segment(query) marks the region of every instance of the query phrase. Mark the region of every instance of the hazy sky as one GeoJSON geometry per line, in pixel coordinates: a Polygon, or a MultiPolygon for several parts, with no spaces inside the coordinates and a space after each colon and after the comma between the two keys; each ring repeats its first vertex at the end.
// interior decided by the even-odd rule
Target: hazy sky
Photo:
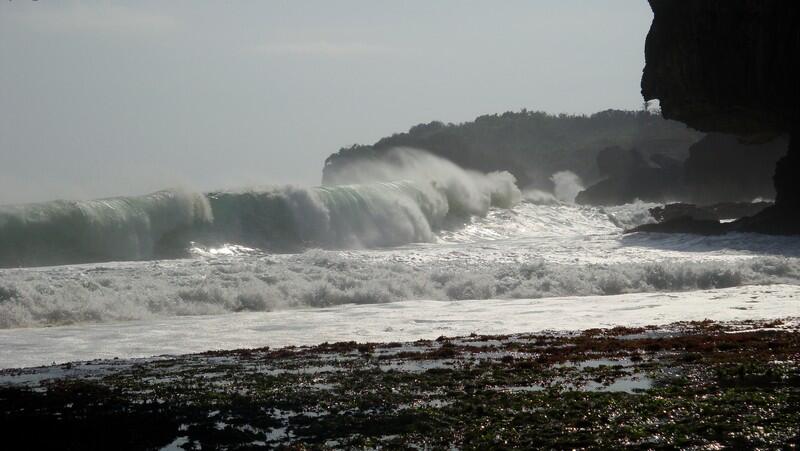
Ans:
{"type": "Polygon", "coordinates": [[[463,122],[482,114],[524,109],[587,114],[609,108],[640,109],[639,81],[643,64],[643,42],[653,16],[645,0],[393,1],[142,1],[120,2],[2,0],[0,4],[0,203],[144,193],[166,187],[205,189],[287,183],[318,184],[324,158],[344,145],[367,143],[427,121],[463,122]]]}

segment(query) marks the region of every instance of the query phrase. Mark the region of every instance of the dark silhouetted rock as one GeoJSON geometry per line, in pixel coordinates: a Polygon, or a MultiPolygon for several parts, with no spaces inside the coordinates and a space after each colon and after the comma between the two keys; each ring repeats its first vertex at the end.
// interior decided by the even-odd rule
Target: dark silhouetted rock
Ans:
{"type": "MultiPolygon", "coordinates": [[[[691,233],[706,235],[715,235],[733,232],[754,232],[768,234],[791,235],[800,234],[800,211],[786,208],[777,208],[772,205],[751,216],[746,216],[735,221],[722,223],[715,219],[704,219],[706,212],[699,214],[699,210],[690,212],[686,215],[666,218],[663,222],[642,225],[626,231],[626,233],[637,232],[691,233]]],[[[677,211],[671,213],[678,215],[677,211]]]]}
{"type": "Polygon", "coordinates": [[[682,173],[683,169],[683,161],[664,154],[659,153],[655,153],[650,156],[650,161],[657,166],[665,170],[673,172],[674,174],[678,174],[682,173]]]}
{"type": "Polygon", "coordinates": [[[630,150],[624,149],[618,146],[612,146],[603,149],[598,153],[596,158],[599,174],[604,177],[622,177],[626,176],[635,170],[646,166],[643,158],[640,153],[634,150],[630,150]]]}
{"type": "Polygon", "coordinates": [[[772,179],[776,163],[787,152],[788,138],[783,136],[762,144],[749,144],[733,135],[716,133],[710,133],[689,148],[689,157],[685,162],[684,178],[688,193],[688,200],[701,205],[733,201],[738,202],[751,201],[757,198],[775,199],[775,191],[772,179]]]}
{"type": "Polygon", "coordinates": [[[800,2],[761,0],[650,0],[654,18],[645,45],[646,66],[642,78],[642,92],[646,100],[659,99],[663,117],[681,121],[699,130],[743,134],[782,133],[789,130],[798,123],[800,48],[800,2]]]}
{"type": "Polygon", "coordinates": [[[580,192],[576,198],[577,203],[587,205],[619,205],[639,200],[655,202],[660,202],[681,197],[683,191],[682,174],[682,168],[679,160],[660,154],[651,155],[650,161],[646,160],[637,149],[624,150],[618,147],[609,147],[598,153],[597,162],[600,173],[608,177],[592,185],[580,192]]]}
{"type": "Polygon", "coordinates": [[[744,136],[790,134],[791,141],[787,155],[778,162],[774,177],[776,204],[755,217],[739,222],[736,228],[773,233],[791,233],[800,228],[786,221],[797,221],[800,204],[800,75],[800,2],[791,1],[741,0],[650,0],[654,16],[645,47],[646,66],[642,78],[642,94],[646,100],[659,99],[663,117],[681,121],[699,130],[731,133],[744,136]]]}
{"type": "Polygon", "coordinates": [[[717,220],[736,219],[755,215],[773,204],[769,202],[741,203],[726,202],[722,203],[704,206],[698,206],[693,204],[679,203],[669,204],[652,208],[649,211],[653,217],[659,222],[667,222],[679,218],[687,217],[698,220],[717,220]]]}
{"type": "Polygon", "coordinates": [[[730,227],[728,223],[721,223],[717,220],[696,219],[686,216],[671,219],[665,222],[641,225],[633,229],[626,231],[627,233],[638,232],[682,233],[689,233],[703,235],[717,235],[725,233],[729,231],[730,227]]]}

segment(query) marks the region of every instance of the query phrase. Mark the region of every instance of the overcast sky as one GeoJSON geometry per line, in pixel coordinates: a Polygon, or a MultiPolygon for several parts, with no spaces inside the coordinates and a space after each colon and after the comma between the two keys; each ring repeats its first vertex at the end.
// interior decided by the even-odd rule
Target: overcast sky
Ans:
{"type": "Polygon", "coordinates": [[[639,93],[644,41],[652,16],[646,0],[392,1],[141,1],[119,2],[2,0],[0,4],[0,203],[30,202],[58,198],[84,198],[143,193],[167,187],[210,189],[286,183],[318,184],[324,157],[344,146],[369,142],[427,121],[463,122],[482,114],[523,109],[588,114],[608,108],[638,109],[643,104],[639,93]]]}

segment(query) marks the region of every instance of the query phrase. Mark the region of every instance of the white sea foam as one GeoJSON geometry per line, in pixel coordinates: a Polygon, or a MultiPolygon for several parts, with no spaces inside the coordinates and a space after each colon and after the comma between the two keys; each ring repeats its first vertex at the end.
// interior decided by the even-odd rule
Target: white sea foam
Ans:
{"type": "Polygon", "coordinates": [[[610,206],[600,209],[607,214],[610,221],[615,225],[623,230],[627,230],[643,224],[652,223],[656,222],[654,217],[649,212],[650,209],[660,205],[655,203],[649,203],[638,200],[632,203],[616,206],[610,206]]]}
{"type": "MultiPolygon", "coordinates": [[[[309,188],[281,187],[202,195],[168,192],[137,198],[6,208],[0,211],[0,244],[26,255],[14,237],[30,223],[61,240],[71,250],[71,236],[96,235],[95,252],[122,249],[104,257],[130,259],[129,251],[143,259],[156,247],[192,239],[190,258],[10,269],[0,269],[0,366],[19,366],[48,359],[85,358],[112,351],[124,356],[202,350],[213,346],[308,343],[339,337],[346,339],[408,339],[444,333],[463,333],[468,326],[481,331],[510,332],[523,325],[502,315],[522,315],[531,304],[537,323],[558,324],[574,308],[574,315],[592,315],[623,298],[627,306],[655,299],[654,309],[636,313],[662,312],[656,319],[687,319],[708,311],[725,320],[728,307],[708,304],[684,314],[689,304],[714,302],[713,290],[725,290],[736,310],[760,295],[757,315],[786,314],[800,282],[800,238],[745,234],[711,236],[647,233],[623,234],[623,230],[652,220],[647,203],[601,208],[573,205],[551,194],[525,193],[525,201],[508,173],[477,174],[411,149],[389,152],[386,161],[373,162],[339,175],[350,184],[309,188]],[[457,329],[400,326],[404,332],[381,334],[373,324],[392,332],[395,308],[408,318],[438,316],[444,325],[447,309],[468,319],[457,329]],[[330,324],[313,324],[326,318],[341,325],[343,332],[337,335],[330,324]],[[291,253],[269,253],[278,242],[288,246],[291,253]],[[236,333],[236,321],[249,321],[253,328],[236,333]],[[193,338],[195,324],[210,328],[193,338]],[[404,181],[385,180],[400,173],[404,181]],[[58,349],[47,350],[55,341],[61,340],[58,349]],[[265,332],[260,342],[255,331],[265,332]]],[[[610,321],[634,321],[620,310],[601,314],[610,321]]],[[[33,236],[28,244],[42,244],[33,236]]]]}
{"type": "MultiPolygon", "coordinates": [[[[699,291],[537,299],[458,301],[445,302],[420,300],[381,304],[351,304],[328,308],[294,309],[263,313],[249,312],[212,316],[177,317],[120,323],[8,330],[0,330],[0,368],[21,367],[99,358],[133,357],[200,352],[212,349],[233,349],[262,346],[313,345],[323,342],[351,341],[368,342],[408,341],[471,334],[502,334],[558,330],[578,330],[598,327],[658,325],[679,321],[711,319],[721,321],[796,317],[800,311],[800,285],[769,285],[765,286],[747,286],[699,291]]],[[[22,380],[31,376],[0,376],[0,384],[22,380]]]]}
{"type": "Polygon", "coordinates": [[[394,302],[415,299],[452,300],[498,298],[533,298],[707,289],[755,284],[800,283],[800,242],[797,238],[734,234],[716,237],[652,234],[622,235],[605,210],[567,205],[546,206],[523,203],[510,210],[497,209],[463,227],[463,232],[443,235],[438,243],[369,250],[313,250],[295,254],[273,255],[233,245],[219,249],[197,249],[193,259],[82,265],[0,271],[0,328],[30,327],[131,320],[187,315],[214,315],[242,311],[264,311],[308,307],[322,307],[352,303],[363,304],[394,302]]]}

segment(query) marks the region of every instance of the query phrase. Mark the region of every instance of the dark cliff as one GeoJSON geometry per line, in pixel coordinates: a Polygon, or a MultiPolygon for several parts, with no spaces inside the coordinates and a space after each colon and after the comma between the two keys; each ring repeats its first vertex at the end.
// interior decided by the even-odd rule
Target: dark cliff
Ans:
{"type": "MultiPolygon", "coordinates": [[[[800,61],[800,2],[759,0],[649,0],[655,16],[645,44],[646,65],[642,79],[642,94],[646,100],[659,99],[663,117],[681,121],[699,130],[733,133],[751,140],[786,133],[790,134],[789,152],[777,163],[774,178],[777,205],[752,218],[733,226],[741,229],[774,233],[800,233],[800,125],[800,84],[798,80],[800,61]]],[[[728,158],[721,152],[719,159],[728,158]]]]}
{"type": "Polygon", "coordinates": [[[645,45],[646,66],[642,78],[642,92],[645,100],[659,99],[664,117],[681,121],[699,130],[747,134],[788,131],[798,124],[800,45],[800,3],[794,1],[770,0],[650,0],[654,18],[645,45]]]}

